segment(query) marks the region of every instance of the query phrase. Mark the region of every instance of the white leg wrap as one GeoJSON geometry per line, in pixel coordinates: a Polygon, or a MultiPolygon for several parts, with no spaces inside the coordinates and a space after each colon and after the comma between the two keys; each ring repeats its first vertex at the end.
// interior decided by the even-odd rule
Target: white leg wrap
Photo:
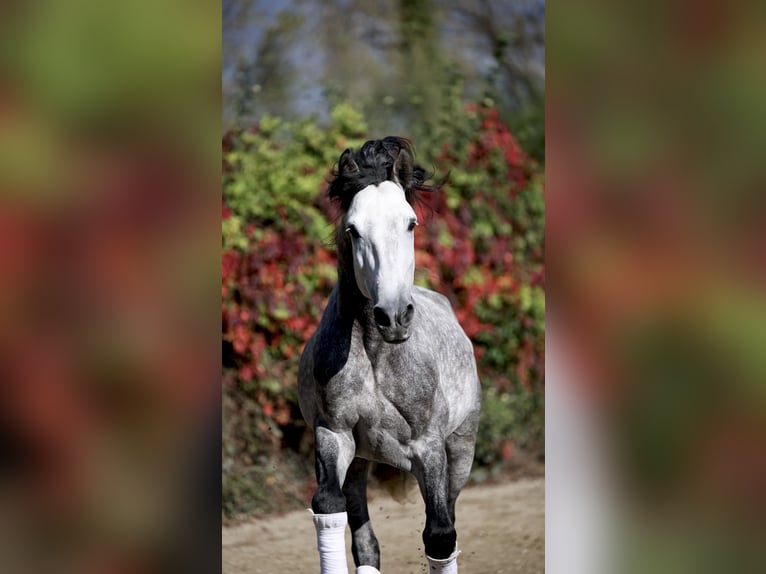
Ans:
{"type": "Polygon", "coordinates": [[[320,558],[320,574],[348,574],[345,541],[345,531],[347,523],[347,512],[329,514],[314,514],[313,519],[317,534],[317,547],[320,558]]]}
{"type": "Polygon", "coordinates": [[[428,574],[458,574],[457,558],[461,551],[456,548],[450,557],[443,559],[434,559],[426,555],[429,566],[428,574]]]}
{"type": "Polygon", "coordinates": [[[356,568],[356,574],[380,574],[380,571],[376,568],[372,566],[367,565],[363,565],[356,568]]]}

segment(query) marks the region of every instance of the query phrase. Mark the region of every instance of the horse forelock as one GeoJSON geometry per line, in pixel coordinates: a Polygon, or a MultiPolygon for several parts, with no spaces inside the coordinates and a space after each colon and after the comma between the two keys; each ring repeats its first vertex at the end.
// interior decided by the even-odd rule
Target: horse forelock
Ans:
{"type": "Polygon", "coordinates": [[[393,181],[403,188],[407,202],[414,207],[421,192],[432,192],[440,187],[427,184],[432,174],[419,165],[412,162],[413,150],[410,141],[402,137],[388,136],[379,140],[369,140],[358,150],[348,150],[342,155],[337,168],[333,171],[328,192],[330,197],[339,201],[341,210],[345,214],[348,210],[355,195],[370,185],[379,185],[385,181],[393,181]],[[408,154],[407,168],[396,173],[397,160],[402,152],[408,154]],[[403,181],[402,173],[407,179],[403,181]]]}

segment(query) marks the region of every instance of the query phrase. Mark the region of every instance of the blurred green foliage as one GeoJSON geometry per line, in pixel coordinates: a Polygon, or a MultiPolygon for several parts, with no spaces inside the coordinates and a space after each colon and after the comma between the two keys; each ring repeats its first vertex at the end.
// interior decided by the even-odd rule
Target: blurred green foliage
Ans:
{"type": "Polygon", "coordinates": [[[200,142],[216,130],[216,116],[199,114],[199,110],[217,106],[218,91],[210,80],[210,72],[219,69],[221,39],[206,32],[222,20],[217,7],[203,3],[174,0],[162,4],[141,0],[126,6],[89,0],[42,0],[13,7],[0,26],[0,68],[19,87],[13,91],[15,97],[25,97],[52,125],[82,133],[139,135],[149,130],[159,139],[165,131],[177,137],[172,144],[185,148],[193,145],[211,151],[200,142]],[[178,13],[184,14],[176,32],[169,34],[164,23],[178,20],[178,13]]]}
{"type": "MultiPolygon", "coordinates": [[[[223,503],[226,516],[306,502],[313,478],[312,439],[297,406],[297,368],[301,350],[318,323],[324,304],[337,278],[331,237],[336,210],[325,194],[332,167],[345,147],[357,147],[371,137],[363,113],[344,102],[337,102],[327,123],[310,117],[292,121],[266,116],[252,128],[229,132],[224,136],[223,230],[223,503]]],[[[418,208],[422,224],[416,237],[416,283],[448,295],[464,330],[474,342],[485,397],[475,467],[477,481],[519,466],[523,460],[543,460],[544,348],[544,183],[541,165],[524,152],[494,107],[463,102],[457,82],[445,104],[417,127],[416,160],[435,171],[437,181],[447,175],[443,191],[426,199],[418,208]]]]}

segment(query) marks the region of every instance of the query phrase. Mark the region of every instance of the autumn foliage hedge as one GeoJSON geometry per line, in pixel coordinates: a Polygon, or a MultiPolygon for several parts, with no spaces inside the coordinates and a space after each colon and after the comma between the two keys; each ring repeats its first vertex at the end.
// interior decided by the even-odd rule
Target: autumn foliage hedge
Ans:
{"type": "MultiPolygon", "coordinates": [[[[325,302],[336,280],[335,255],[330,240],[337,211],[326,195],[328,174],[342,151],[384,134],[369,134],[361,114],[346,104],[338,104],[325,126],[312,118],[291,122],[268,116],[250,129],[226,133],[223,142],[223,223],[222,315],[223,359],[223,500],[227,516],[306,502],[312,487],[311,434],[303,424],[297,404],[297,366],[302,348],[318,322],[325,302]]],[[[526,460],[543,460],[544,343],[544,230],[543,169],[525,154],[493,107],[463,104],[457,97],[435,125],[428,127],[426,141],[414,141],[418,162],[433,166],[437,179],[448,175],[443,190],[418,207],[421,224],[416,233],[416,282],[449,296],[464,330],[474,342],[484,394],[482,418],[473,477],[477,482],[526,460]]]]}

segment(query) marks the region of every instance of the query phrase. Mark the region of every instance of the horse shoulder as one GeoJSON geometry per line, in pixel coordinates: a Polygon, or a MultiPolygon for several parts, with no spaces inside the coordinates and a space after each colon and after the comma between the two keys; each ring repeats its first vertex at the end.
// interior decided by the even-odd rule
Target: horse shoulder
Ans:
{"type": "Polygon", "coordinates": [[[334,321],[336,292],[333,291],[324,310],[318,326],[306,343],[300,357],[298,375],[299,406],[306,422],[312,426],[317,415],[317,394],[322,386],[318,383],[324,379],[323,373],[329,369],[326,365],[326,358],[317,350],[322,348],[327,338],[326,333],[334,321]]]}
{"type": "Polygon", "coordinates": [[[442,398],[450,411],[450,427],[454,426],[453,422],[458,423],[471,413],[478,412],[481,393],[472,342],[461,327],[450,302],[445,296],[430,290],[418,288],[417,293],[423,308],[422,329],[432,343],[431,356],[438,358],[439,376],[441,383],[442,398]]]}
{"type": "Polygon", "coordinates": [[[435,291],[417,286],[413,290],[416,301],[420,302],[423,314],[423,328],[432,333],[438,333],[442,334],[437,344],[446,345],[456,349],[463,353],[468,353],[473,357],[473,346],[470,340],[460,325],[451,303],[447,297],[435,291]]]}
{"type": "Polygon", "coordinates": [[[424,299],[433,304],[438,305],[448,310],[452,311],[452,307],[448,298],[442,294],[427,288],[418,286],[413,286],[413,294],[416,298],[419,297],[424,299]]]}

